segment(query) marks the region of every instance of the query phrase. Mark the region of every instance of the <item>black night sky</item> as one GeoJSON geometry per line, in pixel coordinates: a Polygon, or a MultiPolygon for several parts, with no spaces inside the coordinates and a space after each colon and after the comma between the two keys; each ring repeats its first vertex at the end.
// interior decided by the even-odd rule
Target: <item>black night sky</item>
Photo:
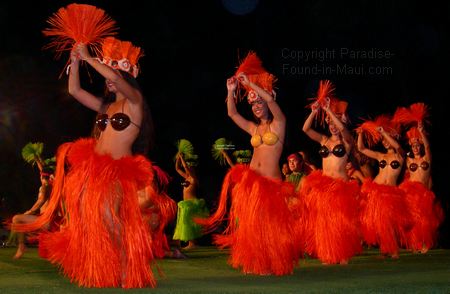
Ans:
{"type": "MultiPolygon", "coordinates": [[[[141,73],[138,79],[151,109],[156,130],[155,147],[149,155],[150,159],[167,171],[173,178],[170,190],[174,199],[181,200],[181,178],[175,173],[173,159],[176,152],[175,142],[182,138],[190,140],[200,158],[199,169],[202,196],[213,206],[226,169],[213,160],[210,149],[215,140],[221,137],[229,139],[240,149],[250,149],[249,136],[236,127],[226,115],[226,79],[233,74],[238,63],[250,50],[256,51],[266,68],[278,77],[277,90],[278,100],[288,119],[285,155],[303,148],[315,156],[318,146],[301,133],[301,126],[308,112],[305,107],[316,92],[319,80],[328,78],[335,84],[337,96],[349,102],[349,113],[353,125],[382,113],[393,113],[397,106],[407,106],[416,102],[424,102],[431,107],[431,124],[426,126],[432,146],[434,190],[448,214],[450,199],[448,184],[450,162],[444,138],[450,138],[447,107],[448,101],[449,27],[450,5],[444,1],[358,1],[347,5],[342,1],[307,0],[303,1],[233,0],[189,1],[154,0],[144,1],[80,1],[104,9],[120,26],[118,37],[143,48],[145,55],[140,61],[141,73]]],[[[50,41],[40,32],[47,27],[46,20],[57,10],[74,1],[1,1],[0,6],[0,136],[1,217],[24,210],[34,202],[39,182],[38,170],[25,163],[21,157],[21,149],[28,142],[45,142],[44,154],[52,157],[58,145],[66,141],[89,135],[95,114],[81,105],[68,95],[66,74],[59,77],[69,56],[65,54],[61,59],[54,59],[54,52],[41,49],[50,41]]],[[[87,78],[82,85],[100,95],[102,79],[91,69],[92,83],[87,78]]],[[[449,227],[447,219],[441,234],[441,246],[449,246],[449,227]]],[[[245,102],[237,106],[244,115],[251,114],[245,102]]],[[[81,75],[87,76],[88,71],[84,70],[81,75]]]]}

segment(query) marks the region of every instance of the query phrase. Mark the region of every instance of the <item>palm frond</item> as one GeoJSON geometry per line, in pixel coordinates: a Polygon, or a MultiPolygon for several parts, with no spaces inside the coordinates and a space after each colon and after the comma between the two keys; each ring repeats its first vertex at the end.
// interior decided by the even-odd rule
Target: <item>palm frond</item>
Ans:
{"type": "Polygon", "coordinates": [[[40,161],[44,146],[42,142],[39,142],[35,143],[29,142],[29,143],[25,145],[22,149],[22,156],[23,158],[27,163],[34,164],[37,162],[35,161],[40,161]]]}
{"type": "Polygon", "coordinates": [[[224,150],[228,150],[233,148],[231,141],[229,141],[225,138],[218,138],[213,145],[211,150],[213,158],[218,161],[220,165],[226,165],[227,163],[222,151],[224,150]]]}
{"type": "Polygon", "coordinates": [[[247,163],[251,161],[252,154],[251,150],[247,150],[237,150],[233,152],[233,155],[237,163],[247,163]]]}
{"type": "Polygon", "coordinates": [[[180,153],[184,155],[185,156],[189,156],[194,154],[194,149],[192,144],[189,140],[185,139],[181,139],[176,142],[178,153],[180,153]]]}
{"type": "Polygon", "coordinates": [[[54,156],[55,157],[48,158],[44,160],[44,167],[49,169],[53,171],[55,170],[56,166],[56,157],[54,156]]]}

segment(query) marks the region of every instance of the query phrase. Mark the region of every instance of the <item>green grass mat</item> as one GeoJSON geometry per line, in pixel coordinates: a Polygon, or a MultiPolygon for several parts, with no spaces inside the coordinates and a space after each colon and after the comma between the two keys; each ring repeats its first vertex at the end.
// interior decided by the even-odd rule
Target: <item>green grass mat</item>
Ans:
{"type": "Polygon", "coordinates": [[[439,249],[431,250],[425,254],[413,254],[402,250],[399,260],[378,258],[378,251],[374,249],[367,250],[361,255],[353,258],[348,265],[323,265],[316,259],[301,260],[293,275],[278,277],[245,275],[227,265],[227,251],[220,251],[212,247],[201,247],[187,252],[188,259],[166,259],[157,261],[165,276],[159,276],[155,268],[155,272],[158,282],[157,288],[135,289],[124,290],[120,289],[94,289],[80,288],[61,275],[56,267],[38,256],[36,248],[29,248],[21,260],[12,260],[16,248],[0,248],[0,293],[142,293],[209,293],[213,294],[218,293],[450,293],[450,250],[439,249]]]}

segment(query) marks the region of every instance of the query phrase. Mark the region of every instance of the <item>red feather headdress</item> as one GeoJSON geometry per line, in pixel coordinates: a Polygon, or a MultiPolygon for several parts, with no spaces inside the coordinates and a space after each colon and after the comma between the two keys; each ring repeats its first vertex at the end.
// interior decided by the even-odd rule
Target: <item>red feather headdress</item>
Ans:
{"type": "Polygon", "coordinates": [[[410,143],[410,144],[415,141],[420,142],[418,143],[423,144],[422,137],[419,131],[416,127],[411,127],[407,132],[406,134],[408,139],[410,143]]]}
{"type": "Polygon", "coordinates": [[[132,42],[126,41],[122,41],[117,39],[113,37],[107,37],[104,41],[102,45],[102,50],[101,54],[103,59],[102,62],[107,65],[115,69],[119,69],[123,71],[128,72],[136,78],[139,72],[138,62],[139,58],[143,56],[143,52],[140,47],[133,46],[132,42]]]}

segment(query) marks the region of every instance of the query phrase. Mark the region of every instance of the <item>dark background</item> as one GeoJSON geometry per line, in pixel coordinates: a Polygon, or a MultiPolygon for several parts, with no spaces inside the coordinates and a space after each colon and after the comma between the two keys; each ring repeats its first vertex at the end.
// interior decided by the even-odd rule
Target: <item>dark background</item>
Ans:
{"type": "MultiPolygon", "coordinates": [[[[220,136],[229,139],[240,149],[250,149],[249,136],[235,126],[225,113],[226,79],[233,74],[240,60],[251,50],[256,51],[266,68],[278,77],[277,90],[278,101],[288,119],[284,156],[301,149],[308,151],[315,161],[318,146],[301,132],[301,126],[308,112],[305,107],[316,92],[319,80],[330,79],[336,86],[336,96],[349,102],[349,112],[353,127],[361,122],[361,118],[370,118],[382,113],[393,113],[397,106],[407,106],[416,102],[425,102],[431,109],[430,123],[426,126],[432,146],[434,191],[449,214],[448,169],[450,165],[447,147],[443,141],[449,138],[447,106],[448,102],[449,28],[450,4],[436,1],[360,1],[346,4],[342,1],[267,1],[261,0],[155,1],[80,1],[102,8],[119,24],[119,39],[131,41],[144,50],[145,56],[140,60],[141,72],[138,78],[152,111],[156,132],[155,147],[148,156],[173,177],[169,192],[174,199],[181,200],[181,178],[175,173],[173,158],[176,152],[175,142],[182,138],[190,140],[199,156],[200,195],[213,207],[226,169],[213,160],[210,147],[220,136]],[[390,55],[370,57],[341,55],[342,50],[361,53],[386,52],[390,55]],[[308,60],[300,55],[308,52],[317,54],[308,60]],[[308,69],[323,69],[329,72],[304,72],[308,69]],[[367,73],[370,69],[378,71],[374,74],[367,73]],[[325,58],[316,55],[327,52],[325,58]]],[[[2,217],[26,210],[35,200],[39,183],[37,168],[26,164],[21,157],[21,149],[28,142],[44,142],[45,157],[51,157],[62,142],[89,135],[95,114],[81,105],[68,95],[65,74],[59,77],[69,57],[67,53],[59,59],[54,59],[54,52],[41,49],[50,41],[40,33],[47,26],[46,21],[52,14],[73,1],[1,1],[0,6],[0,185],[2,217]]],[[[85,79],[83,86],[100,94],[102,79],[90,69],[91,81],[85,79]]],[[[449,247],[449,227],[447,219],[440,233],[440,246],[449,247]]],[[[245,102],[237,106],[244,115],[251,114],[245,102]]],[[[81,73],[87,77],[88,69],[81,73]]]]}

